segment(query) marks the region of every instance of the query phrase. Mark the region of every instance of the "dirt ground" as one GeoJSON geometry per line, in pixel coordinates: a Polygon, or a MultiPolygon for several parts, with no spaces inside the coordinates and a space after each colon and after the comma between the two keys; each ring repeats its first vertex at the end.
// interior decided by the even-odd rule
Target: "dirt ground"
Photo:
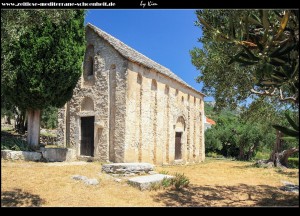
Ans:
{"type": "Polygon", "coordinates": [[[293,183],[299,185],[299,169],[289,169],[285,170],[261,168],[253,167],[251,162],[241,162],[226,160],[207,159],[204,163],[192,165],[184,165],[156,167],[155,171],[168,171],[170,175],[176,172],[183,173],[190,179],[190,183],[189,187],[179,191],[168,189],[162,189],[155,191],[141,191],[128,185],[124,179],[120,182],[116,182],[113,177],[100,172],[102,165],[98,162],[85,162],[64,164],[60,163],[24,162],[1,161],[1,206],[68,206],[72,207],[83,206],[103,206],[107,207],[118,206],[143,206],[147,207],[164,206],[229,206],[233,207],[238,206],[299,206],[299,193],[287,192],[280,190],[283,181],[288,181],[293,183]],[[89,178],[97,178],[101,183],[95,186],[87,185],[80,181],[75,181],[71,177],[77,174],[86,176],[89,178]]]}

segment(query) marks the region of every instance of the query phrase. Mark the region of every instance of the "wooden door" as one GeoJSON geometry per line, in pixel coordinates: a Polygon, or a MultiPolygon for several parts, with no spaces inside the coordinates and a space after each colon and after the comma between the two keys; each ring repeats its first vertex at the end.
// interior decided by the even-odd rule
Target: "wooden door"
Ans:
{"type": "Polygon", "coordinates": [[[181,159],[182,157],[181,146],[181,142],[182,132],[176,132],[175,139],[175,160],[181,159]]]}
{"type": "Polygon", "coordinates": [[[90,156],[94,156],[94,116],[92,117],[82,117],[81,120],[81,146],[80,153],[81,155],[90,156]]]}

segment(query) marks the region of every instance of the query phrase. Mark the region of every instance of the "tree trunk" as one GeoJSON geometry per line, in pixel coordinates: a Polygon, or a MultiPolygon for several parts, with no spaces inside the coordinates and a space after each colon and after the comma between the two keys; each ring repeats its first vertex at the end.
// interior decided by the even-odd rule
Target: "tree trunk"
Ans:
{"type": "Polygon", "coordinates": [[[272,152],[268,161],[271,162],[273,162],[275,167],[287,167],[288,165],[288,158],[293,154],[299,151],[300,150],[294,147],[290,149],[284,150],[282,152],[282,147],[283,143],[282,136],[283,136],[282,132],[281,132],[277,130],[276,133],[276,142],[274,146],[273,152],[272,152]]]}
{"type": "Polygon", "coordinates": [[[298,151],[300,150],[295,147],[292,148],[287,150],[285,150],[279,154],[279,158],[281,165],[282,165],[287,167],[288,165],[288,158],[292,155],[297,152],[300,152],[298,151]]]}
{"type": "Polygon", "coordinates": [[[27,110],[27,118],[28,116],[27,125],[27,142],[29,146],[32,150],[36,150],[40,148],[39,144],[40,128],[40,114],[41,114],[40,110],[34,110],[30,109],[32,110],[27,110]]]}

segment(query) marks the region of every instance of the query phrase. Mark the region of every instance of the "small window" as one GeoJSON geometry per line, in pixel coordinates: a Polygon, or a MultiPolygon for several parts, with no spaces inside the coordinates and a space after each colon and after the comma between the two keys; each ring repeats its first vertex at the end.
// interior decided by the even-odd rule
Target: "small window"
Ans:
{"type": "Polygon", "coordinates": [[[196,97],[194,97],[194,106],[196,106],[196,97]]]}
{"type": "Polygon", "coordinates": [[[138,73],[137,78],[137,82],[138,84],[142,84],[142,75],[138,73]]]}
{"type": "Polygon", "coordinates": [[[152,81],[151,88],[152,90],[156,91],[157,89],[157,84],[156,80],[153,79],[152,81]]]}
{"type": "Polygon", "coordinates": [[[182,99],[182,103],[184,103],[184,98],[183,95],[181,101],[182,99]]]}
{"type": "Polygon", "coordinates": [[[176,89],[175,96],[179,95],[178,94],[178,89],[176,89]]]}
{"type": "Polygon", "coordinates": [[[94,71],[94,62],[92,57],[89,57],[88,62],[87,72],[87,76],[92,76],[94,71]]]}
{"type": "Polygon", "coordinates": [[[169,93],[169,86],[167,84],[165,87],[165,94],[168,95],[169,93]]]}

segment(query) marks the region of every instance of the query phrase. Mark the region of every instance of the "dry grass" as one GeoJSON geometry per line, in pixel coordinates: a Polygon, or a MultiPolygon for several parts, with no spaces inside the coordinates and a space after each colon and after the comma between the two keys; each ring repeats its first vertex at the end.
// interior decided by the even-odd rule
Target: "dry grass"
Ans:
{"type": "Polygon", "coordinates": [[[212,160],[210,159],[203,163],[195,165],[179,166],[157,167],[157,171],[165,170],[172,174],[176,172],[183,173],[189,178],[191,183],[189,187],[179,191],[168,190],[150,191],[140,191],[127,185],[125,181],[118,183],[114,181],[111,177],[100,172],[101,164],[98,162],[84,163],[75,165],[54,166],[49,163],[21,162],[8,162],[2,160],[1,169],[2,178],[1,189],[1,206],[299,206],[299,196],[296,194],[279,190],[282,185],[281,181],[289,181],[299,185],[298,177],[300,172],[296,169],[290,169],[283,171],[279,171],[275,169],[256,168],[251,166],[251,163],[222,160],[212,160]],[[89,186],[79,181],[72,180],[71,176],[76,174],[83,175],[89,178],[96,178],[100,180],[100,184],[96,186],[89,186]]]}

